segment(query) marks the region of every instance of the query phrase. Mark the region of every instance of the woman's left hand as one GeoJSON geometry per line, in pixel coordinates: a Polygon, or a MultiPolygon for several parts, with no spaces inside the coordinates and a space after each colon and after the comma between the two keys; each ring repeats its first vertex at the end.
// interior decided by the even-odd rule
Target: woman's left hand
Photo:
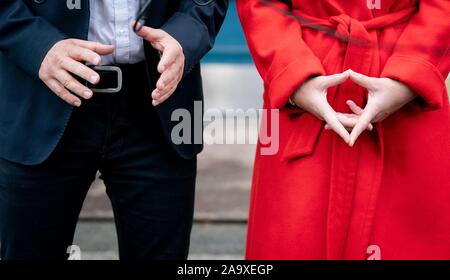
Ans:
{"type": "MultiPolygon", "coordinates": [[[[368,91],[368,100],[364,109],[360,112],[358,121],[352,130],[350,137],[349,145],[352,147],[362,132],[368,128],[369,124],[382,121],[390,115],[412,101],[416,96],[414,92],[402,83],[388,78],[380,78],[370,77],[350,70],[350,78],[357,84],[367,89],[368,91]]],[[[357,105],[350,100],[347,103],[353,111],[358,110],[357,105]]]]}

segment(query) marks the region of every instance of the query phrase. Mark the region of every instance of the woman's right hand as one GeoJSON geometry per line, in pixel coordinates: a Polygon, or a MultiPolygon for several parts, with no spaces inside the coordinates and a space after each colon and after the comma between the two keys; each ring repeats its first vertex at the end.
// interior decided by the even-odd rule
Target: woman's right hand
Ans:
{"type": "Polygon", "coordinates": [[[327,128],[332,130],[338,134],[348,145],[350,141],[350,135],[348,129],[354,126],[355,120],[349,117],[344,114],[335,112],[335,111],[328,102],[327,97],[327,92],[328,88],[339,85],[348,79],[350,75],[349,70],[342,73],[326,76],[320,76],[312,78],[303,83],[303,85],[292,95],[291,100],[299,107],[317,117],[317,118],[326,122],[327,128]]]}

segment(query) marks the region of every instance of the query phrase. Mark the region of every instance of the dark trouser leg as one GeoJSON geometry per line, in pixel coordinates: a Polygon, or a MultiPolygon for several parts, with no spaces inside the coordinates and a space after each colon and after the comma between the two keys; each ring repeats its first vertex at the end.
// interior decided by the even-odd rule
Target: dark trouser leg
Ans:
{"type": "Polygon", "coordinates": [[[66,253],[68,246],[72,245],[73,237],[79,213],[87,191],[93,178],[79,179],[59,185],[31,186],[22,187],[12,186],[0,186],[0,221],[1,259],[67,259],[68,255],[66,253]]]}
{"type": "Polygon", "coordinates": [[[120,259],[138,259],[142,260],[157,259],[187,259],[193,217],[195,177],[175,178],[168,175],[155,174],[162,170],[149,165],[142,161],[142,170],[122,170],[118,172],[107,172],[104,179],[107,186],[107,192],[111,200],[116,222],[119,245],[120,259]]]}
{"type": "Polygon", "coordinates": [[[96,126],[95,117],[86,108],[75,112],[58,147],[50,157],[44,163],[34,166],[26,166],[9,162],[0,159],[0,258],[9,260],[18,259],[67,259],[66,251],[72,242],[77,221],[82,204],[90,185],[95,178],[99,157],[95,158],[96,152],[101,141],[97,135],[101,131],[100,127],[96,126]]]}
{"type": "Polygon", "coordinates": [[[161,130],[158,116],[152,107],[150,98],[148,94],[136,95],[134,102],[132,92],[127,92],[121,99],[119,112],[116,116],[114,127],[111,134],[112,144],[101,165],[101,173],[107,187],[107,192],[111,200],[116,222],[119,243],[120,259],[186,259],[188,252],[193,216],[196,167],[196,159],[183,159],[170,147],[161,130]]]}

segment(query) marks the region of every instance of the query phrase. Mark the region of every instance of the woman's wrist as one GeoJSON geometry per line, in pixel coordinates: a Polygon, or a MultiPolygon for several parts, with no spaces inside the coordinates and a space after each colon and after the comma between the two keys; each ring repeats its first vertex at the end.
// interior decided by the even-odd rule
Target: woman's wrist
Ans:
{"type": "Polygon", "coordinates": [[[304,85],[306,84],[313,79],[319,76],[315,75],[313,76],[311,76],[303,82],[297,90],[290,96],[288,100],[289,104],[295,107],[301,108],[300,107],[296,101],[295,102],[296,97],[304,85]]]}

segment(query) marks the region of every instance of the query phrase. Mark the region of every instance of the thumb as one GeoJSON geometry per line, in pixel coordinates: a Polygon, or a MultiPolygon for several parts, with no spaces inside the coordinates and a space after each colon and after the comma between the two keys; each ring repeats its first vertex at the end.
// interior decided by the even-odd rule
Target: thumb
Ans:
{"type": "Polygon", "coordinates": [[[324,77],[324,85],[327,89],[328,88],[341,84],[347,80],[349,76],[349,72],[347,69],[347,71],[337,74],[335,74],[327,76],[324,77]]]}
{"type": "Polygon", "coordinates": [[[159,41],[164,38],[165,33],[161,30],[159,29],[155,29],[147,26],[143,26],[143,27],[139,29],[136,33],[136,34],[144,39],[149,42],[152,43],[159,41]]]}
{"type": "Polygon", "coordinates": [[[358,85],[367,89],[372,89],[374,84],[374,79],[370,77],[363,74],[358,73],[351,70],[350,71],[350,78],[358,85]]]}

